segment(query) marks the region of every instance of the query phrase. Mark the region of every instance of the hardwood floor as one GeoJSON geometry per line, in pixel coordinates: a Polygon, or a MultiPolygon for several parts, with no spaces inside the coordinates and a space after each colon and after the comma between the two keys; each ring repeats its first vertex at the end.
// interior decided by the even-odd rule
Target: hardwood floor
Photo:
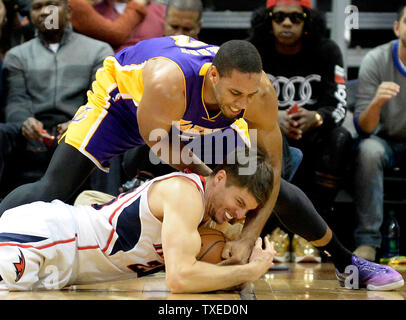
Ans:
{"type": "MultiPolygon", "coordinates": [[[[276,265],[283,270],[271,270],[261,279],[249,285],[243,290],[230,292],[222,291],[213,293],[195,294],[173,294],[168,291],[165,284],[165,276],[162,272],[142,278],[123,281],[101,283],[97,284],[72,286],[62,290],[54,291],[10,292],[0,290],[0,300],[202,300],[232,300],[236,301],[247,300],[406,300],[406,286],[394,291],[369,291],[365,289],[355,290],[350,290],[340,287],[336,279],[333,265],[329,263],[313,264],[291,264],[276,265]]],[[[406,278],[406,266],[399,266],[395,268],[406,278]]]]}

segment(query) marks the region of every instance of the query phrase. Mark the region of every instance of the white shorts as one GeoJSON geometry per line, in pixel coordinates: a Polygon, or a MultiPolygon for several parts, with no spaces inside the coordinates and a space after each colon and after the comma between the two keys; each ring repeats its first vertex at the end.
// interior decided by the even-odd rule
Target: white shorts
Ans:
{"type": "Polygon", "coordinates": [[[4,282],[9,290],[59,289],[67,285],[74,275],[77,236],[75,220],[72,215],[68,206],[60,201],[55,200],[50,203],[36,202],[7,210],[0,219],[0,274],[3,279],[0,284],[0,289],[4,287],[4,282]]]}

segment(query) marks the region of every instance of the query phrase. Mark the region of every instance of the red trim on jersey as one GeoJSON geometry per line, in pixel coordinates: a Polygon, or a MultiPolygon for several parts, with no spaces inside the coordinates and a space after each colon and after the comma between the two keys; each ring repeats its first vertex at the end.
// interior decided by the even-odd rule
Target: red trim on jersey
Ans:
{"type": "Polygon", "coordinates": [[[201,179],[203,186],[203,190],[200,186],[195,180],[189,177],[184,175],[179,175],[175,174],[171,176],[163,179],[159,180],[160,181],[166,180],[175,177],[183,177],[188,179],[192,181],[197,187],[200,191],[204,193],[205,185],[205,180],[203,176],[197,175],[200,177],[200,181],[201,179]]]}
{"type": "Polygon", "coordinates": [[[98,245],[94,245],[96,246],[88,246],[82,247],[78,247],[78,250],[87,250],[94,249],[98,249],[101,247],[98,245]]]}
{"type": "MultiPolygon", "coordinates": [[[[109,219],[109,222],[112,226],[112,221],[114,217],[118,210],[119,210],[128,202],[136,197],[147,187],[151,184],[152,180],[150,181],[145,183],[136,189],[134,190],[134,194],[129,198],[122,203],[118,208],[116,208],[112,214],[109,219]]],[[[108,248],[112,240],[115,231],[114,227],[113,230],[111,232],[106,245],[102,250],[103,252],[107,251],[108,248]]]]}
{"type": "Polygon", "coordinates": [[[206,181],[204,177],[200,175],[199,176],[203,186],[203,190],[205,190],[206,185],[206,181]]]}
{"type": "MultiPolygon", "coordinates": [[[[199,175],[201,181],[203,185],[203,190],[201,187],[195,180],[187,176],[178,174],[175,174],[165,178],[164,179],[160,179],[155,181],[151,180],[151,181],[145,183],[133,191],[136,193],[127,199],[117,208],[116,208],[112,214],[109,219],[109,223],[112,224],[112,221],[114,217],[118,210],[119,210],[128,202],[138,196],[140,192],[141,192],[153,182],[161,181],[169,179],[175,177],[184,177],[192,181],[202,193],[204,193],[205,183],[206,183],[205,178],[199,175]]],[[[114,227],[110,234],[106,245],[101,251],[106,252],[109,247],[115,232],[115,231],[114,227]]],[[[96,249],[101,248],[98,246],[88,246],[86,247],[82,247],[78,248],[79,250],[96,249]]]]}
{"type": "Polygon", "coordinates": [[[116,208],[112,214],[109,219],[109,223],[112,224],[112,220],[119,209],[120,210],[126,203],[134,198],[140,193],[148,186],[152,183],[148,182],[146,183],[145,183],[141,186],[134,190],[134,194],[129,198],[122,203],[118,208],[116,208]]]}
{"type": "Polygon", "coordinates": [[[4,242],[6,243],[1,243],[0,246],[15,246],[23,248],[34,248],[40,250],[48,248],[59,244],[63,244],[71,242],[76,241],[76,238],[75,238],[70,239],[57,241],[46,245],[35,247],[37,246],[31,245],[27,245],[15,243],[11,243],[4,242]]]}

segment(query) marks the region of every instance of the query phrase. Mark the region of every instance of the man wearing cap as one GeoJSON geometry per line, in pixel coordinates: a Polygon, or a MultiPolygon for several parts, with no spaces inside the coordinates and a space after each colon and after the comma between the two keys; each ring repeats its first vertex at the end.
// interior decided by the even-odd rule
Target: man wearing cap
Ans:
{"type": "Polygon", "coordinates": [[[326,32],[325,20],[321,14],[312,8],[310,0],[268,0],[265,7],[259,9],[253,14],[250,41],[257,47],[263,60],[264,70],[268,75],[277,91],[279,103],[278,122],[290,145],[299,148],[303,153],[303,160],[292,182],[297,185],[307,194],[323,217],[328,220],[331,207],[343,177],[351,145],[351,136],[347,130],[341,126],[346,114],[346,89],[342,55],[338,46],[325,36],[326,32]]]}

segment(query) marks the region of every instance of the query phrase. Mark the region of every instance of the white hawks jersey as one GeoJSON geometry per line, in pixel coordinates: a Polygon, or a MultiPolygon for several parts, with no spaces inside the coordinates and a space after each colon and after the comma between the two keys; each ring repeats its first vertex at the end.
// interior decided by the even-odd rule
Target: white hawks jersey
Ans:
{"type": "Polygon", "coordinates": [[[155,181],[181,176],[192,180],[201,192],[203,199],[204,187],[204,180],[200,175],[176,172],[159,177],[145,183],[136,189],[120,195],[107,204],[88,206],[71,206],[57,200],[48,203],[39,201],[7,210],[0,219],[0,274],[3,279],[0,284],[6,289],[15,290],[48,289],[59,289],[70,284],[83,284],[140,277],[163,269],[164,263],[161,235],[162,222],[151,213],[148,204],[148,190],[155,181]]]}

